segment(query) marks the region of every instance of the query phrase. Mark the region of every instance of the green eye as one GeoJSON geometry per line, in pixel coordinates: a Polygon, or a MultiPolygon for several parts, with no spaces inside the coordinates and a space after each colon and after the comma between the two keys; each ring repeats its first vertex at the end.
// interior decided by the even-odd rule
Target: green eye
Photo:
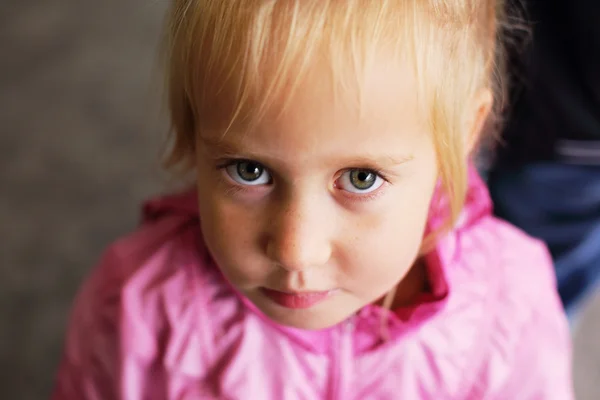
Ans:
{"type": "Polygon", "coordinates": [[[262,164],[252,161],[238,161],[226,167],[226,171],[230,178],[242,185],[261,185],[268,184],[272,181],[270,175],[262,164]]]}
{"type": "Polygon", "coordinates": [[[237,173],[243,180],[248,181],[254,181],[260,178],[264,171],[264,168],[260,164],[252,162],[241,162],[237,164],[237,173]]]}
{"type": "Polygon", "coordinates": [[[374,171],[366,169],[353,169],[345,172],[339,179],[339,185],[342,189],[352,193],[358,193],[363,194],[372,192],[376,190],[384,183],[384,179],[379,174],[374,171]]]}
{"type": "Polygon", "coordinates": [[[377,175],[369,171],[365,170],[351,170],[350,173],[350,181],[353,186],[357,189],[362,191],[370,189],[377,181],[377,175]]]}

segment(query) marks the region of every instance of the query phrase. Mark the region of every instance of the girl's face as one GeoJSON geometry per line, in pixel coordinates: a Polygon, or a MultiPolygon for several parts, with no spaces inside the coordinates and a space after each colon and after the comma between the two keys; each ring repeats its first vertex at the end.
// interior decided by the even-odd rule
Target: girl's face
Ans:
{"type": "MultiPolygon", "coordinates": [[[[305,329],[322,329],[339,323],[367,304],[376,302],[403,279],[417,258],[436,181],[436,161],[433,143],[417,101],[417,84],[413,74],[383,61],[365,72],[360,107],[356,104],[357,93],[350,89],[332,96],[329,74],[317,68],[302,84],[283,114],[265,118],[255,130],[242,132],[230,131],[227,135],[203,133],[198,145],[198,187],[202,229],[208,248],[227,279],[269,317],[282,324],[305,329]]],[[[411,285],[401,284],[399,291],[411,291],[411,285]]]]}

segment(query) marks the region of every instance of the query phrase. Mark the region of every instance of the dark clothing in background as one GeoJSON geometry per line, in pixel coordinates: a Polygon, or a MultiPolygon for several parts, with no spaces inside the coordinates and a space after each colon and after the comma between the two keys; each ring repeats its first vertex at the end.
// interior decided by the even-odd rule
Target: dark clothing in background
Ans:
{"type": "Polygon", "coordinates": [[[600,0],[531,0],[525,2],[527,18],[530,24],[532,36],[524,52],[512,56],[512,63],[509,67],[513,84],[511,91],[511,113],[506,123],[503,139],[505,144],[498,148],[498,162],[513,165],[518,165],[530,162],[555,160],[588,165],[600,165],[600,0]]]}

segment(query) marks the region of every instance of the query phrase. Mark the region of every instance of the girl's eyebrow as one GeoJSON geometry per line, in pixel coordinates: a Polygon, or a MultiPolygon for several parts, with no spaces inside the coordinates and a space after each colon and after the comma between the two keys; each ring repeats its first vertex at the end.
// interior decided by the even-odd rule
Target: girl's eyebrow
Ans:
{"type": "Polygon", "coordinates": [[[411,155],[405,156],[393,154],[379,154],[370,156],[364,154],[359,156],[348,158],[343,161],[348,164],[357,166],[374,164],[378,166],[385,167],[389,168],[398,166],[409,162],[413,160],[414,156],[411,155]]]}
{"type": "MultiPolygon", "coordinates": [[[[346,157],[341,157],[335,160],[336,164],[345,164],[356,167],[367,166],[376,166],[386,168],[392,168],[414,160],[414,155],[388,154],[370,154],[366,152],[359,154],[346,157]]],[[[212,138],[198,137],[205,147],[207,155],[214,157],[238,157],[242,155],[251,159],[257,158],[257,161],[260,161],[261,156],[251,151],[244,151],[234,144],[224,140],[216,140],[212,138]]],[[[281,160],[279,157],[273,157],[281,160]]]]}
{"type": "Polygon", "coordinates": [[[229,155],[235,155],[240,153],[239,147],[235,145],[224,140],[221,140],[199,136],[198,138],[204,147],[206,152],[211,156],[216,156],[221,157],[229,155]]]}

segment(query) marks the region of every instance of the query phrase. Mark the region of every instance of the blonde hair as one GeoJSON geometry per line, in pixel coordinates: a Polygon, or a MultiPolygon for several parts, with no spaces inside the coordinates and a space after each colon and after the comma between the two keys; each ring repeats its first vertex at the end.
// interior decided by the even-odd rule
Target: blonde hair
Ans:
{"type": "Polygon", "coordinates": [[[482,88],[490,88],[499,94],[501,71],[498,61],[500,22],[503,16],[503,2],[489,0],[174,0],[168,18],[166,47],[168,98],[172,128],[171,145],[167,152],[166,167],[190,172],[195,164],[196,138],[204,129],[222,129],[224,134],[234,124],[249,126],[259,121],[276,100],[290,98],[312,63],[326,61],[338,85],[345,86],[347,78],[356,79],[378,48],[392,48],[397,54],[414,61],[413,67],[419,83],[419,97],[426,103],[437,155],[440,182],[449,205],[447,227],[452,225],[463,207],[467,185],[467,159],[464,128],[465,109],[482,88]]]}

